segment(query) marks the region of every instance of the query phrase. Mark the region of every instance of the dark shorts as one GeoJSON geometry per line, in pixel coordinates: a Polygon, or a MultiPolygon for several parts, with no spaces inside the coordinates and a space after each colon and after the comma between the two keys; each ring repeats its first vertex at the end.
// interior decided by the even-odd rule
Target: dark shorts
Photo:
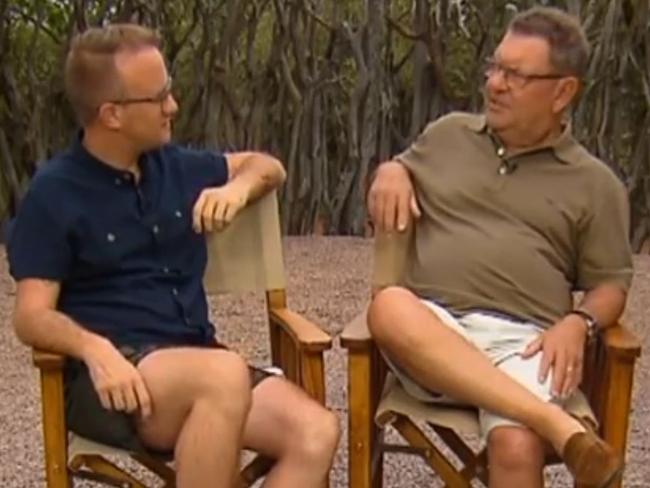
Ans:
{"type": "MultiPolygon", "coordinates": [[[[72,360],[67,360],[64,377],[65,397],[65,412],[67,428],[73,432],[88,439],[115,447],[137,452],[144,452],[148,451],[137,436],[133,415],[104,408],[101,404],[99,397],[95,390],[87,368],[83,362],[72,360]]],[[[147,355],[157,350],[175,347],[186,347],[181,345],[175,346],[148,345],[140,347],[121,346],[119,350],[129,362],[136,366],[147,355]]],[[[274,374],[249,366],[252,387],[274,374]]],[[[209,348],[225,348],[220,343],[215,343],[197,347],[209,348]]]]}

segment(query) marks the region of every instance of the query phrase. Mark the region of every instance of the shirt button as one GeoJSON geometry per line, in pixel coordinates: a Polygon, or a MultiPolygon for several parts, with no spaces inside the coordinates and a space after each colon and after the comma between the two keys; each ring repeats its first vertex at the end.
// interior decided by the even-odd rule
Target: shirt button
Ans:
{"type": "Polygon", "coordinates": [[[177,288],[173,288],[172,290],[172,294],[175,296],[178,296],[178,290],[177,288]]]}
{"type": "Polygon", "coordinates": [[[505,148],[503,147],[499,147],[496,152],[498,157],[503,157],[505,154],[505,148]]]}
{"type": "Polygon", "coordinates": [[[506,175],[508,170],[506,166],[504,165],[503,165],[499,167],[498,174],[504,176],[502,175],[506,175]]]}
{"type": "Polygon", "coordinates": [[[182,216],[182,214],[180,210],[176,210],[175,215],[177,218],[181,218],[182,216]]]}
{"type": "Polygon", "coordinates": [[[154,225],[152,228],[152,230],[154,234],[158,234],[160,229],[158,225],[154,225]]]}
{"type": "Polygon", "coordinates": [[[114,181],[117,186],[121,186],[122,182],[123,181],[119,178],[115,178],[115,180],[114,181]]]}
{"type": "Polygon", "coordinates": [[[169,274],[170,270],[168,267],[163,267],[162,271],[164,272],[162,273],[169,274]]]}
{"type": "Polygon", "coordinates": [[[106,237],[108,242],[114,242],[116,240],[116,236],[112,233],[108,233],[106,237]]]}
{"type": "Polygon", "coordinates": [[[187,316],[185,316],[184,319],[186,325],[190,325],[191,323],[191,321],[189,317],[187,316]]]}

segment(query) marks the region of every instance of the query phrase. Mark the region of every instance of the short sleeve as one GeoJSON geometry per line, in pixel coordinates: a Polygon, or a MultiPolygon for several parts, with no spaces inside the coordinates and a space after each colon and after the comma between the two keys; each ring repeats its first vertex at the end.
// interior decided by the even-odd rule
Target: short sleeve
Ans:
{"type": "Polygon", "coordinates": [[[200,190],[211,187],[216,187],[224,185],[229,180],[228,167],[226,158],[223,154],[216,151],[192,149],[174,145],[173,150],[177,159],[192,187],[200,190]]]}
{"type": "Polygon", "coordinates": [[[64,222],[65,218],[56,218],[56,206],[45,202],[56,202],[54,194],[48,197],[46,187],[32,185],[20,205],[16,216],[10,224],[8,232],[8,244],[7,249],[10,273],[16,281],[26,278],[39,278],[57,281],[63,281],[69,274],[72,257],[71,248],[64,222]]]}
{"type": "Polygon", "coordinates": [[[629,240],[629,231],[630,215],[628,198],[624,187],[612,174],[606,184],[602,185],[595,197],[597,199],[591,214],[579,228],[578,241],[578,254],[576,287],[580,290],[589,290],[606,283],[616,284],[627,290],[631,283],[633,272],[632,256],[629,240]]]}
{"type": "Polygon", "coordinates": [[[412,173],[416,173],[422,168],[429,165],[433,154],[435,154],[433,140],[437,122],[432,122],[427,125],[424,130],[420,133],[412,144],[404,151],[396,156],[394,159],[401,163],[412,173]]]}

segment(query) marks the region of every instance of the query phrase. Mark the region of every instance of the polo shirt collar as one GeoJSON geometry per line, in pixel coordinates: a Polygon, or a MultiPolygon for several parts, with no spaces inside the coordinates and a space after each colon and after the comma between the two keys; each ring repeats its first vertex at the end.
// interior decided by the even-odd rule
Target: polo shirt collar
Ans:
{"type": "MultiPolygon", "coordinates": [[[[580,150],[580,146],[574,138],[572,134],[572,126],[570,121],[567,121],[561,134],[556,139],[551,142],[523,150],[515,151],[511,156],[519,156],[525,154],[536,152],[546,149],[550,149],[558,161],[565,164],[570,164],[579,159],[580,150]]],[[[477,133],[485,133],[492,136],[484,114],[477,114],[468,119],[465,124],[467,128],[477,133]]]]}

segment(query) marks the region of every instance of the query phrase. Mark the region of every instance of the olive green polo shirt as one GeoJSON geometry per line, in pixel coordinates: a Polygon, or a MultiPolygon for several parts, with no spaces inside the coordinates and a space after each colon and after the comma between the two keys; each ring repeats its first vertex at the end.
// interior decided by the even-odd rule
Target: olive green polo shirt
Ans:
{"type": "Polygon", "coordinates": [[[415,227],[414,247],[408,259],[404,285],[420,296],[434,300],[459,313],[475,310],[491,310],[549,327],[572,308],[572,290],[590,290],[603,283],[614,283],[627,291],[632,277],[631,253],[628,241],[629,209],[626,189],[609,168],[590,154],[572,137],[569,126],[552,144],[509,154],[491,134],[482,115],[452,113],[430,124],[410,147],[396,158],[411,173],[422,214],[415,227]]]}

